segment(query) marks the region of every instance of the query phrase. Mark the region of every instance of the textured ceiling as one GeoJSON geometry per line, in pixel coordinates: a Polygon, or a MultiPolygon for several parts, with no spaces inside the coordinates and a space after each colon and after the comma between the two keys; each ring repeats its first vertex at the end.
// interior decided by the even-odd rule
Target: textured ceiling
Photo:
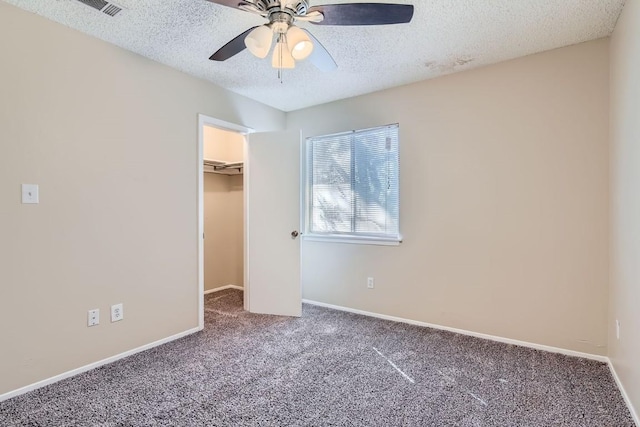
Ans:
{"type": "MultiPolygon", "coordinates": [[[[75,0],[4,0],[10,3],[195,76],[208,80],[222,87],[285,111],[289,111],[413,82],[611,35],[625,0],[386,0],[390,2],[415,4],[415,14],[411,23],[391,26],[363,27],[318,26],[302,22],[297,24],[310,30],[332,55],[338,64],[337,71],[322,72],[306,61],[299,62],[294,70],[285,70],[283,84],[278,79],[269,57],[263,60],[255,58],[246,50],[225,62],[208,61],[209,56],[228,41],[248,28],[265,22],[260,16],[201,0],[115,0],[126,9],[113,18],[75,0]]],[[[342,0],[310,0],[311,5],[350,2],[342,0]]]]}

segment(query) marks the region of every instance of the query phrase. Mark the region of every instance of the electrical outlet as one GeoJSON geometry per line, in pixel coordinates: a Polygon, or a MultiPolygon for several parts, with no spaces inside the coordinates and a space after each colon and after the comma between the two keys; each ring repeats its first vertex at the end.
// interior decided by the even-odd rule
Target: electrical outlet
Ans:
{"type": "Polygon", "coordinates": [[[93,309],[88,311],[88,327],[90,327],[95,326],[99,324],[99,309],[93,309]]]}
{"type": "Polygon", "coordinates": [[[368,277],[367,280],[367,288],[372,289],[374,289],[374,278],[372,277],[368,277]]]}
{"type": "Polygon", "coordinates": [[[116,322],[122,320],[123,320],[123,305],[124,304],[120,303],[111,306],[111,322],[116,322]]]}
{"type": "Polygon", "coordinates": [[[616,320],[616,337],[619,341],[620,337],[620,322],[617,318],[616,320]]]}

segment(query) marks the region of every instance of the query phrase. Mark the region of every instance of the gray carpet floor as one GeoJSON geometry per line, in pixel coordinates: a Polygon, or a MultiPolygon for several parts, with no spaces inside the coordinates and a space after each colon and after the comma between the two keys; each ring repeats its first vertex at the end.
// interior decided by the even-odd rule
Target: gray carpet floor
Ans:
{"type": "Polygon", "coordinates": [[[242,311],[241,291],[228,290],[206,296],[206,330],[1,403],[0,408],[0,426],[384,426],[593,426],[626,427],[634,424],[606,365],[602,363],[493,342],[441,331],[371,318],[305,305],[302,318],[296,319],[252,314],[242,311]]]}

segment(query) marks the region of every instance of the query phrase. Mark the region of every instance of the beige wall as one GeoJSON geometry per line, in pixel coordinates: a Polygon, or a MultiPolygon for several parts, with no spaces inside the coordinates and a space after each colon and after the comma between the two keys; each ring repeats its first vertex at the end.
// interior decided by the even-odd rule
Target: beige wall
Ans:
{"type": "MultiPolygon", "coordinates": [[[[204,269],[205,291],[228,285],[244,286],[244,212],[243,179],[242,175],[226,175],[211,173],[204,173],[204,227],[205,231],[204,254],[204,269]]],[[[203,137],[203,150],[204,158],[233,162],[243,161],[244,138],[242,134],[222,130],[205,126],[203,137]]]]}
{"type": "Polygon", "coordinates": [[[399,248],[304,241],[302,253],[303,298],[509,338],[601,355],[607,354],[608,210],[608,127],[609,91],[608,40],[603,39],[373,94],[287,114],[287,128],[301,128],[310,136],[399,122],[401,143],[401,230],[405,241],[399,248]],[[375,277],[376,289],[366,289],[366,276],[375,277]]]}
{"type": "Polygon", "coordinates": [[[640,301],[640,96],[640,8],[640,0],[628,0],[611,39],[611,143],[612,211],[611,278],[609,316],[609,356],[636,411],[640,411],[640,311],[637,306],[640,301]],[[616,339],[615,320],[620,320],[620,339],[616,339]]]}
{"type": "Polygon", "coordinates": [[[203,139],[203,154],[205,159],[223,161],[229,163],[242,162],[244,157],[243,151],[244,147],[244,137],[241,133],[232,132],[208,126],[204,126],[203,139]]]}
{"type": "Polygon", "coordinates": [[[239,286],[244,286],[244,200],[243,175],[234,175],[229,177],[229,203],[235,213],[234,217],[231,222],[233,223],[233,234],[231,238],[235,242],[229,249],[232,255],[234,271],[232,277],[233,281],[229,283],[239,286]]]}
{"type": "Polygon", "coordinates": [[[0,2],[0,212],[0,394],[198,326],[197,239],[197,113],[201,113],[261,130],[283,129],[285,114],[100,41],[0,2]],[[40,205],[20,205],[20,183],[40,184],[40,205]],[[109,305],[124,302],[125,320],[112,325],[108,320],[109,305]],[[91,328],[86,327],[87,309],[101,308],[101,325],[91,328]]]}

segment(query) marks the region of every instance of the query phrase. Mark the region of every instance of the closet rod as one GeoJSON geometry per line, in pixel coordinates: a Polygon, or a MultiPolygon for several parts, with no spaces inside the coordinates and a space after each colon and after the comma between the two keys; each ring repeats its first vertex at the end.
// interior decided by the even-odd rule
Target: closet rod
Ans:
{"type": "Polygon", "coordinates": [[[235,163],[231,163],[220,165],[213,165],[214,170],[222,170],[230,168],[235,168],[239,169],[239,170],[243,168],[243,162],[239,162],[235,163]]]}

